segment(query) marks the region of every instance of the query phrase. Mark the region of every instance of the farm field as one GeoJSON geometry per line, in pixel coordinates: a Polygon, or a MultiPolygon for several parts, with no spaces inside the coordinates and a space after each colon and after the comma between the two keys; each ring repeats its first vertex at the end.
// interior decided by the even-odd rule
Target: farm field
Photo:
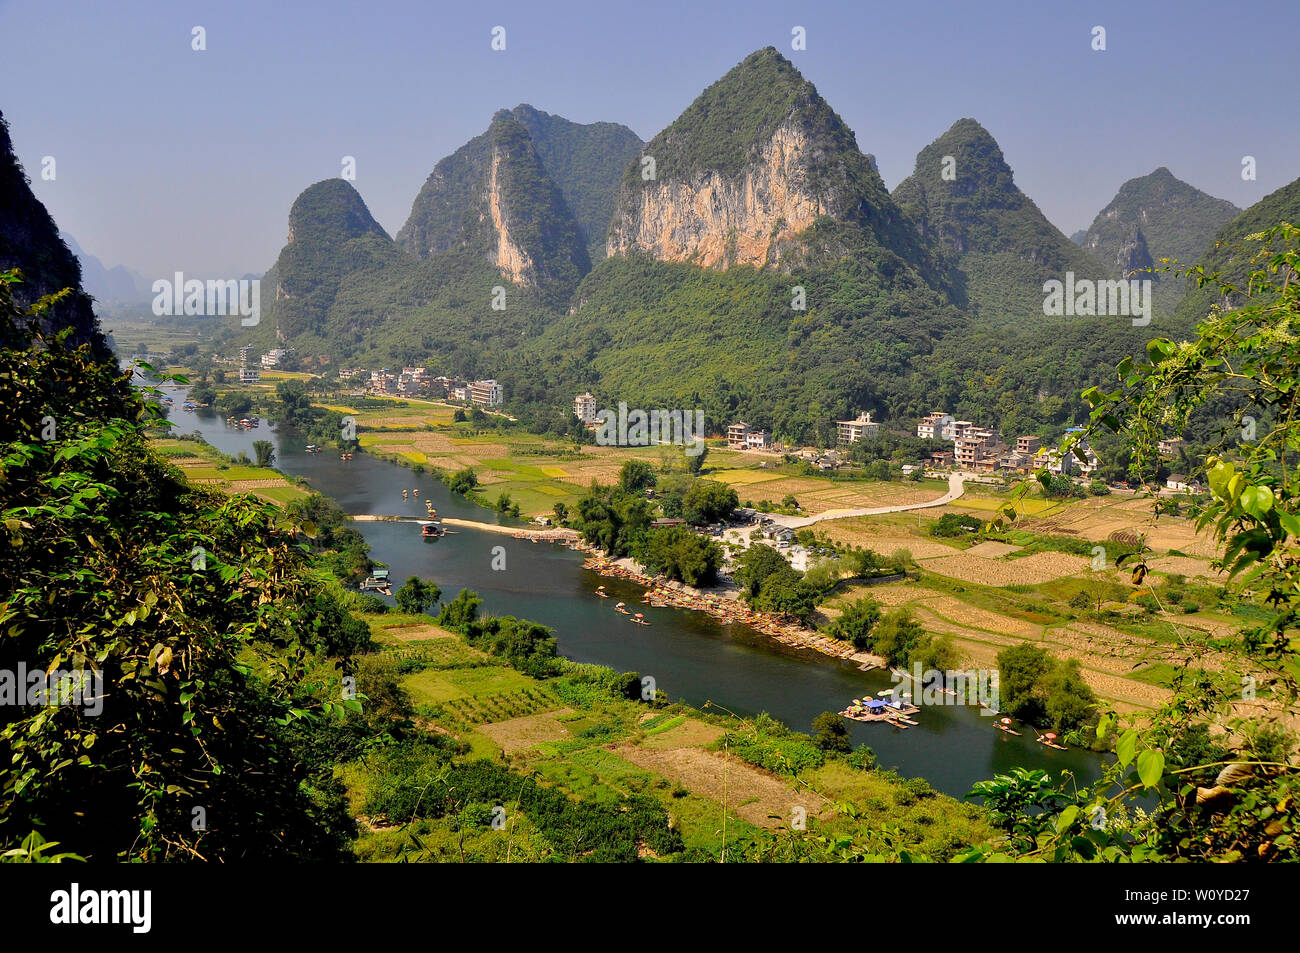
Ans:
{"type": "Polygon", "coordinates": [[[230,494],[249,493],[280,506],[297,499],[307,497],[310,493],[293,484],[275,469],[229,463],[220,452],[208,446],[191,441],[166,438],[153,440],[154,448],[171,463],[181,468],[193,484],[209,486],[230,494]]]}
{"type": "MultiPolygon", "coordinates": [[[[398,672],[420,731],[461,744],[458,763],[486,759],[585,802],[616,803],[630,796],[648,797],[662,805],[688,851],[716,858],[722,849],[724,830],[728,848],[748,844],[790,826],[795,805],[806,810],[811,828],[863,835],[886,821],[938,859],[947,859],[965,845],[987,838],[992,832],[976,809],[930,791],[923,781],[903,783],[892,774],[833,760],[807,766],[797,774],[763,770],[724,748],[723,742],[755,744],[760,737],[755,722],[701,712],[679,704],[658,706],[578,689],[567,678],[537,680],[471,647],[461,637],[431,624],[427,617],[394,614],[364,615],[381,650],[366,661],[370,670],[398,672]],[[865,816],[846,819],[833,810],[834,804],[847,797],[867,805],[865,816]]],[[[473,859],[497,849],[490,838],[460,837],[461,848],[449,847],[458,828],[456,818],[415,820],[406,829],[363,814],[369,793],[380,782],[367,758],[339,769],[362,833],[354,848],[360,860],[392,860],[414,834],[439,857],[473,859]]],[[[524,817],[513,830],[521,857],[548,847],[524,817]]]]}

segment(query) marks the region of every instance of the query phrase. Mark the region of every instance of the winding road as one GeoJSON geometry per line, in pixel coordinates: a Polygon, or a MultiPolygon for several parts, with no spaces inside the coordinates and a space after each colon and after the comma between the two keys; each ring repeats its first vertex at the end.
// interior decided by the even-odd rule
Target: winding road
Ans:
{"type": "Polygon", "coordinates": [[[824,520],[887,514],[941,506],[960,498],[964,492],[964,484],[967,474],[961,473],[954,473],[949,476],[949,487],[947,493],[934,500],[917,503],[870,508],[832,509],[812,516],[796,517],[771,514],[759,514],[763,516],[769,516],[776,524],[793,529],[805,527],[824,520]]]}

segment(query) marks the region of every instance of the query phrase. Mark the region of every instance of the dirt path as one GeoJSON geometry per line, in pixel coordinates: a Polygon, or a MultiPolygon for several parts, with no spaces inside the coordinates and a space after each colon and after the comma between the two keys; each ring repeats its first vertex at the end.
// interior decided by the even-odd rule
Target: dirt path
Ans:
{"type": "Polygon", "coordinates": [[[803,517],[794,517],[768,514],[775,523],[794,529],[805,527],[825,520],[865,516],[881,515],[942,506],[952,502],[964,495],[964,482],[967,474],[954,473],[949,476],[949,489],[942,497],[926,502],[869,508],[831,509],[813,516],[803,517]]]}

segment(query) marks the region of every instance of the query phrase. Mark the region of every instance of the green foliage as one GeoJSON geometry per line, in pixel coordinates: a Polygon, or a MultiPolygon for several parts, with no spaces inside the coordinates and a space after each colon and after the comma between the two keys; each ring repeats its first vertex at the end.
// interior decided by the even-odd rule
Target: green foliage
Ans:
{"type": "Polygon", "coordinates": [[[74,350],[34,329],[22,330],[6,278],[0,282],[0,399],[7,411],[0,425],[0,516],[6,531],[0,537],[0,631],[0,669],[64,670],[92,679],[86,705],[0,707],[0,847],[21,844],[33,831],[90,860],[339,859],[350,828],[337,781],[304,761],[302,728],[326,710],[349,708],[313,698],[305,679],[317,656],[346,656],[361,643],[327,578],[310,570],[291,523],[268,504],[190,486],[148,448],[144,432],[151,415],[115,367],[99,361],[88,345],[74,350]],[[195,832],[190,811],[203,804],[223,819],[195,832]],[[41,439],[42,419],[57,422],[55,440],[41,439]]]}
{"type": "Polygon", "coordinates": [[[873,643],[872,633],[881,616],[879,604],[871,597],[864,597],[843,606],[842,613],[827,626],[826,631],[831,637],[851,642],[856,649],[869,649],[873,643]]]}
{"type": "Polygon", "coordinates": [[[820,714],[813,720],[813,743],[819,748],[829,753],[850,754],[853,749],[844,720],[838,713],[828,711],[820,714]]]}
{"type": "Polygon", "coordinates": [[[636,553],[638,561],[653,575],[663,575],[671,580],[678,580],[690,586],[707,586],[714,582],[724,556],[722,549],[714,540],[679,526],[651,529],[645,536],[636,553]]]}
{"type": "Polygon", "coordinates": [[[406,581],[394,594],[399,611],[408,614],[419,615],[432,606],[436,605],[441,598],[441,590],[435,583],[422,581],[419,577],[412,575],[406,581]]]}

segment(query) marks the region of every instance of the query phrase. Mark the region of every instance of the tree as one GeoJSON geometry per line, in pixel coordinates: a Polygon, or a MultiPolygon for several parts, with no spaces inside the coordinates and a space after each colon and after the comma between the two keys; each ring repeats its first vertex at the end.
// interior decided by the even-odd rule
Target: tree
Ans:
{"type": "Polygon", "coordinates": [[[637,493],[656,485],[657,478],[652,467],[649,463],[639,460],[629,460],[624,463],[620,471],[618,484],[621,489],[630,493],[637,493]]]}
{"type": "Polygon", "coordinates": [[[733,488],[725,484],[709,480],[697,480],[686,493],[683,499],[683,516],[689,524],[700,526],[728,520],[739,504],[738,496],[733,488]]]}
{"type": "Polygon", "coordinates": [[[785,558],[773,548],[761,543],[754,543],[738,558],[734,576],[742,586],[742,595],[751,602],[757,597],[765,579],[773,573],[791,569],[785,558]]]}
{"type": "Polygon", "coordinates": [[[889,665],[907,665],[913,651],[922,644],[926,636],[924,629],[909,609],[901,608],[884,616],[875,629],[873,651],[886,659],[889,665]]]}
{"type": "Polygon", "coordinates": [[[805,622],[815,614],[817,593],[804,580],[799,572],[787,565],[783,568],[769,575],[763,580],[753,606],[761,611],[774,613],[786,618],[805,622]]]}
{"type": "Polygon", "coordinates": [[[569,511],[567,505],[563,502],[558,502],[554,505],[553,512],[556,524],[562,526],[567,526],[569,517],[569,511]]]}
{"type": "Polygon", "coordinates": [[[826,711],[816,716],[813,722],[813,743],[825,752],[849,754],[853,751],[852,745],[844,719],[835,712],[826,711]]]}
{"type": "Polygon", "coordinates": [[[260,467],[272,467],[275,457],[274,447],[271,441],[265,440],[258,440],[253,442],[252,446],[256,457],[256,465],[260,467]]]}
{"type": "Polygon", "coordinates": [[[846,604],[839,617],[832,621],[827,628],[827,633],[835,638],[850,642],[858,649],[870,649],[872,645],[872,632],[881,617],[880,606],[872,597],[867,596],[846,604]]]}
{"type": "Polygon", "coordinates": [[[437,585],[431,582],[426,583],[416,576],[412,575],[395,593],[394,597],[401,612],[411,614],[419,614],[424,613],[426,609],[437,604],[441,597],[441,590],[437,585]]]}
{"type": "Polygon", "coordinates": [[[1044,709],[1047,720],[1057,731],[1071,730],[1079,727],[1091,720],[1095,721],[1097,713],[1097,696],[1083,680],[1078,660],[1071,658],[1056,663],[1053,669],[1042,681],[1042,691],[1045,697],[1044,709]]]}
{"type": "Polygon", "coordinates": [[[482,602],[481,598],[471,590],[463,589],[452,601],[443,603],[436,621],[439,626],[456,632],[467,633],[475,622],[482,602]]]}
{"type": "Polygon", "coordinates": [[[1046,711],[1043,682],[1047,675],[1052,672],[1055,662],[1046,649],[1024,642],[1019,645],[1008,647],[997,654],[997,662],[999,677],[999,699],[1002,710],[1031,723],[1042,724],[1046,711]]]}
{"type": "Polygon", "coordinates": [[[686,472],[693,476],[697,476],[701,473],[708,454],[708,447],[701,442],[697,447],[687,447],[683,449],[683,455],[686,472]]]}
{"type": "Polygon", "coordinates": [[[478,478],[473,468],[466,468],[455,473],[447,484],[449,488],[453,493],[466,494],[473,490],[478,484],[478,478]]]}
{"type": "Polygon", "coordinates": [[[191,485],[155,453],[147,437],[154,412],[132,391],[114,362],[100,359],[90,344],[74,348],[33,318],[53,304],[48,298],[27,314],[13,306],[8,273],[0,276],[0,454],[5,463],[0,489],[0,624],[0,670],[13,671],[20,660],[33,672],[68,673],[67,687],[88,689],[81,705],[0,705],[0,854],[30,839],[31,833],[91,861],[239,860],[254,856],[283,860],[343,860],[351,827],[341,790],[312,750],[320,714],[349,711],[308,688],[320,671],[352,671],[356,661],[337,649],[362,646],[369,630],[339,606],[337,583],[311,567],[280,510],[257,499],[191,485]],[[219,805],[222,821],[196,832],[191,808],[219,805]],[[42,438],[43,418],[59,423],[55,439],[42,438]],[[40,617],[39,628],[21,621],[40,617]]]}

